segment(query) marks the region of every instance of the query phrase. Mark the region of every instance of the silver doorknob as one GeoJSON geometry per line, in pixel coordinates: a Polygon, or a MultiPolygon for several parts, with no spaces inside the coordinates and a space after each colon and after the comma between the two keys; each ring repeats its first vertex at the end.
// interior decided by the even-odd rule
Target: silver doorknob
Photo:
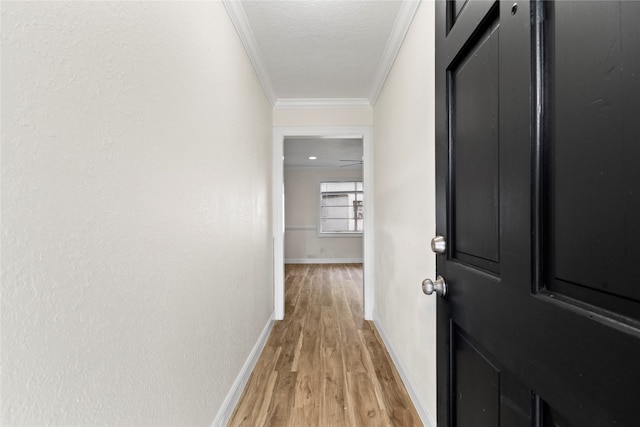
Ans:
{"type": "Polygon", "coordinates": [[[441,297],[445,298],[447,291],[447,286],[443,277],[438,275],[435,282],[430,279],[425,279],[422,283],[422,290],[426,295],[430,295],[434,293],[434,292],[441,297]]]}
{"type": "Polygon", "coordinates": [[[431,241],[431,248],[434,253],[440,254],[444,254],[446,251],[446,241],[445,237],[441,236],[435,236],[431,241]]]}

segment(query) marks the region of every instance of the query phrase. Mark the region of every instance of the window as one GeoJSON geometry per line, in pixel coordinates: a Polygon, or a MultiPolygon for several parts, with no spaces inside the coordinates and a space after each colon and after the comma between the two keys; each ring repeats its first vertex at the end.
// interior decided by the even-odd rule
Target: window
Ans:
{"type": "Polygon", "coordinates": [[[363,218],[363,183],[360,181],[320,182],[319,234],[324,235],[362,234],[364,229],[363,218]]]}

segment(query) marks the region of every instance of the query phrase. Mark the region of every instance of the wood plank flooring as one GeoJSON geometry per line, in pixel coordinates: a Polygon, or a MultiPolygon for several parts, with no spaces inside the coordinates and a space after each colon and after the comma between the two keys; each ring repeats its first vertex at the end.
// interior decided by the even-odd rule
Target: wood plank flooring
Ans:
{"type": "Polygon", "coordinates": [[[276,322],[260,357],[228,425],[236,426],[422,426],[419,417],[373,323],[363,320],[362,297],[362,264],[307,264],[303,265],[285,265],[285,320],[276,322]]]}

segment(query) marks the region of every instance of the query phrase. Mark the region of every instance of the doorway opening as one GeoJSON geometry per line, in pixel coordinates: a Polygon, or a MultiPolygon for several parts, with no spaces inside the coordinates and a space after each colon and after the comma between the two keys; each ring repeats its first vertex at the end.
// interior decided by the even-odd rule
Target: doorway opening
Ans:
{"type": "Polygon", "coordinates": [[[364,319],[371,320],[373,309],[373,275],[371,270],[373,249],[373,195],[371,129],[366,127],[330,128],[274,128],[273,197],[274,219],[274,303],[275,319],[284,319],[285,264],[363,264],[363,279],[362,287],[364,319]]]}

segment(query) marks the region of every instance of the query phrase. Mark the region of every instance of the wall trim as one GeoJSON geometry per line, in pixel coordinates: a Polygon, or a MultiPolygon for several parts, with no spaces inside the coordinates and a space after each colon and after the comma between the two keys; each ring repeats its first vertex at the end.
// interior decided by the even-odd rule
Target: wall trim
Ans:
{"type": "Polygon", "coordinates": [[[251,374],[264,347],[274,324],[275,314],[272,313],[267,322],[251,352],[227,395],[212,424],[212,427],[222,427],[226,426],[231,417],[251,374]]]}
{"type": "Polygon", "coordinates": [[[264,63],[242,5],[240,1],[228,0],[221,0],[234,26],[252,64],[265,93],[271,105],[275,105],[276,99],[275,90],[272,83],[271,78],[264,63]]]}
{"type": "Polygon", "coordinates": [[[285,226],[285,231],[291,231],[310,230],[315,231],[317,230],[317,226],[313,225],[311,226],[285,226]]]}
{"type": "Polygon", "coordinates": [[[425,427],[434,427],[437,425],[435,419],[429,411],[424,401],[417,394],[411,380],[411,376],[408,375],[406,367],[401,362],[394,350],[388,334],[382,325],[378,315],[374,310],[373,317],[373,321],[376,328],[385,345],[390,356],[419,415],[425,427]]]}
{"type": "Polygon", "coordinates": [[[371,105],[368,99],[364,98],[279,98],[275,103],[274,110],[294,110],[317,109],[333,109],[356,108],[371,108],[371,105]]]}
{"type": "MultiPolygon", "coordinates": [[[[287,166],[284,171],[302,171],[309,170],[322,171],[326,171],[329,173],[336,171],[342,172],[346,171],[344,167],[337,167],[315,166],[287,166]]],[[[361,165],[359,166],[350,166],[348,170],[357,173],[361,173],[363,169],[361,165]]]]}
{"type": "Polygon", "coordinates": [[[419,6],[422,0],[414,0],[412,1],[405,1],[401,2],[400,9],[393,28],[374,78],[371,91],[368,98],[371,106],[375,105],[393,65],[419,6]]]}
{"type": "Polygon", "coordinates": [[[362,258],[285,258],[285,264],[362,264],[365,260],[362,258]]]}

